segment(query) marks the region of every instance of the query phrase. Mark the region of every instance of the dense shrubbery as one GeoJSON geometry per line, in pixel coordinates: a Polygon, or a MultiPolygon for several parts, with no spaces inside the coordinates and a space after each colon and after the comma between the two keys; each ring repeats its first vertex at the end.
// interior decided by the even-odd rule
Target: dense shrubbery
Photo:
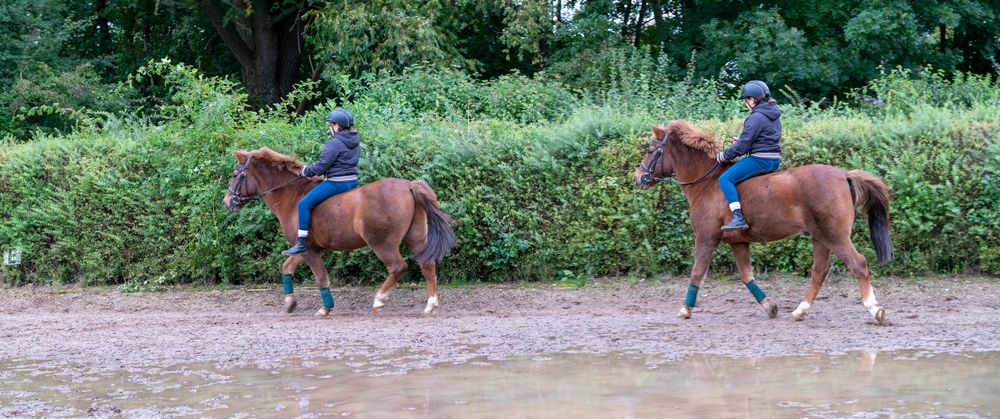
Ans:
{"type": "MultiPolygon", "coordinates": [[[[443,280],[521,280],[616,274],[683,273],[688,271],[693,242],[687,220],[687,204],[675,186],[640,191],[631,186],[631,175],[649,138],[649,125],[684,117],[720,137],[738,132],[742,119],[738,102],[720,97],[712,83],[687,80],[655,80],[653,76],[610,84],[604,93],[572,92],[551,79],[510,76],[487,82],[475,82],[458,73],[415,71],[391,79],[343,82],[363,138],[362,182],[385,177],[423,178],[438,192],[444,209],[456,218],[460,245],[441,267],[443,280]]],[[[299,118],[284,107],[252,112],[232,82],[202,77],[189,68],[160,63],[147,68],[137,80],[156,80],[160,99],[131,116],[112,117],[83,126],[70,136],[42,136],[29,143],[0,145],[0,248],[23,247],[24,264],[0,269],[0,281],[7,283],[81,281],[87,284],[268,281],[277,276],[284,244],[276,222],[265,206],[255,202],[237,214],[226,213],[220,205],[234,161],[232,150],[264,146],[312,159],[325,141],[323,113],[335,104],[331,102],[299,118]]],[[[982,271],[1000,275],[1000,238],[994,229],[1000,167],[1000,88],[991,80],[959,76],[949,81],[932,72],[919,79],[903,72],[890,72],[859,93],[854,108],[840,103],[824,108],[785,104],[785,166],[824,163],[866,170],[884,177],[892,191],[893,234],[898,260],[876,268],[880,273],[982,271]]],[[[757,270],[808,271],[811,261],[810,240],[801,238],[753,247],[757,270]]],[[[346,282],[381,280],[384,270],[369,250],[327,255],[334,277],[346,282]]],[[[874,255],[861,219],[855,227],[855,243],[870,259],[874,255]]],[[[716,260],[717,269],[732,269],[727,249],[716,260]]]]}

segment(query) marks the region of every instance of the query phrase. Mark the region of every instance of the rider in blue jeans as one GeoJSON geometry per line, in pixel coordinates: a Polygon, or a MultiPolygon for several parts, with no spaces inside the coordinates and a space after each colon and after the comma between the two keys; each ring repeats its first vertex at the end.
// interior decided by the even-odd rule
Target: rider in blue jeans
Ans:
{"type": "Polygon", "coordinates": [[[316,162],[303,168],[301,172],[301,176],[324,176],[325,180],[308,192],[298,204],[298,231],[296,244],[281,253],[290,256],[304,254],[308,250],[307,243],[312,209],[328,198],[340,193],[345,192],[358,186],[357,166],[361,150],[358,134],[353,128],[354,122],[353,116],[348,110],[337,108],[326,117],[332,137],[325,144],[323,151],[316,162]]]}
{"type": "Polygon", "coordinates": [[[721,231],[744,230],[750,228],[743,215],[736,187],[736,184],[752,177],[777,171],[780,165],[780,142],[782,125],[780,119],[781,112],[771,97],[767,86],[763,81],[751,80],[743,87],[740,98],[744,101],[751,114],[744,122],[744,130],[733,145],[718,154],[716,159],[720,162],[731,161],[740,156],[750,154],[734,164],[719,177],[719,184],[733,214],[733,220],[721,227],[721,231]]]}

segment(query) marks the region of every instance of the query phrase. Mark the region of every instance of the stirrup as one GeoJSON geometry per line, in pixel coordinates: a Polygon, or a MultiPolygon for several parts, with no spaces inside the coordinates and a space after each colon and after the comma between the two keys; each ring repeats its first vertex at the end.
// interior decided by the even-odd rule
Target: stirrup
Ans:
{"type": "Polygon", "coordinates": [[[295,244],[290,248],[282,252],[283,255],[290,256],[300,255],[305,253],[308,251],[308,247],[306,244],[305,240],[297,240],[295,244]]]}
{"type": "Polygon", "coordinates": [[[750,228],[750,227],[744,220],[740,219],[735,219],[731,221],[731,222],[721,227],[721,231],[746,230],[750,228]]]}

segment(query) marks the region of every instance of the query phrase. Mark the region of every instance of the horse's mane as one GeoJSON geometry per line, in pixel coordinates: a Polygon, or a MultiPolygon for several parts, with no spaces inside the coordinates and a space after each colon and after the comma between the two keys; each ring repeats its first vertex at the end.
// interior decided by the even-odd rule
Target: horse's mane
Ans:
{"type": "Polygon", "coordinates": [[[696,150],[703,151],[714,159],[720,150],[720,146],[714,138],[702,131],[696,128],[683,119],[679,119],[672,122],[665,127],[660,126],[669,134],[671,139],[677,139],[683,144],[696,150]]]}
{"type": "Polygon", "coordinates": [[[270,163],[277,168],[284,169],[298,174],[304,165],[303,163],[294,156],[290,156],[279,153],[266,147],[263,147],[255,151],[247,153],[254,158],[264,160],[270,163]]]}

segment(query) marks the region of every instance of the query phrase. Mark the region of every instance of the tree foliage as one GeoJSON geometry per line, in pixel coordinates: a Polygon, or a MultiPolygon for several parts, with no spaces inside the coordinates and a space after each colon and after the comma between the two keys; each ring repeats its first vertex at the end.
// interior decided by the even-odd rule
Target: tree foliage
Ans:
{"type": "MultiPolygon", "coordinates": [[[[7,36],[0,43],[0,134],[26,140],[35,133],[65,131],[73,126],[75,110],[114,111],[131,108],[131,97],[112,97],[113,87],[146,63],[166,58],[196,67],[204,74],[240,80],[254,107],[263,108],[283,100],[299,82],[314,83],[320,95],[350,101],[343,80],[370,80],[399,75],[414,67],[458,70],[478,79],[493,79],[516,71],[530,77],[544,74],[589,97],[606,96],[608,86],[641,82],[653,87],[663,75],[641,80],[607,71],[625,59],[637,68],[653,65],[670,77],[717,82],[717,87],[731,93],[746,79],[765,79],[782,99],[818,101],[840,97],[878,77],[881,68],[933,69],[997,76],[1000,45],[1000,0],[838,0],[825,2],[697,0],[472,0],[418,2],[409,0],[189,0],[127,1],[9,0],[0,6],[0,26],[7,36]]],[[[321,102],[302,100],[293,107],[301,112],[321,102]]]]}

